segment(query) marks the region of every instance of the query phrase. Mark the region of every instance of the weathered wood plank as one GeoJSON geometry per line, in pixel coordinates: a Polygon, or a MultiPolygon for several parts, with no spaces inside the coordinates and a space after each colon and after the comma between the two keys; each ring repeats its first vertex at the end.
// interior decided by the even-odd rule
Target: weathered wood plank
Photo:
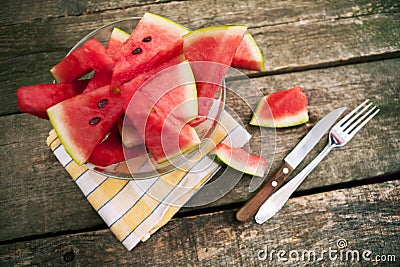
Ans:
{"type": "Polygon", "coordinates": [[[53,81],[48,71],[80,38],[101,25],[125,17],[140,16],[145,10],[160,14],[175,20],[190,28],[195,28],[220,24],[244,24],[249,26],[249,30],[254,36],[265,56],[268,70],[272,70],[318,64],[359,57],[399,51],[400,22],[399,18],[400,8],[397,1],[382,1],[371,3],[363,1],[355,1],[350,4],[346,1],[318,1],[310,3],[298,0],[280,2],[272,1],[247,1],[238,6],[235,1],[209,1],[170,2],[151,6],[135,6],[79,16],[53,17],[27,21],[11,25],[0,25],[0,87],[3,96],[0,103],[0,114],[18,113],[15,92],[19,86],[40,83],[47,83],[53,81]]]}
{"type": "Polygon", "coordinates": [[[119,9],[125,9],[137,6],[144,6],[158,4],[167,2],[171,2],[171,0],[138,0],[134,1],[120,0],[99,0],[95,1],[81,0],[69,1],[71,0],[63,0],[55,1],[51,0],[15,1],[6,0],[2,5],[2,9],[0,11],[0,25],[13,25],[18,23],[41,19],[62,17],[67,16],[78,16],[92,13],[96,13],[119,9]]]}
{"type": "MultiPolygon", "coordinates": [[[[381,113],[345,147],[330,154],[327,159],[320,164],[299,189],[309,189],[386,174],[399,173],[400,152],[399,154],[399,110],[393,107],[400,102],[399,95],[400,82],[398,75],[400,59],[383,61],[264,77],[252,79],[265,94],[277,90],[299,85],[303,87],[310,100],[310,122],[302,126],[278,130],[276,134],[276,150],[271,172],[273,172],[284,157],[320,118],[332,109],[342,106],[354,107],[366,98],[373,100],[381,109],[381,113]],[[340,163],[333,164],[333,160],[340,163]]],[[[26,236],[54,232],[90,228],[104,224],[85,200],[79,190],[53,156],[45,144],[45,140],[51,123],[23,114],[10,116],[0,117],[0,156],[2,161],[0,189],[2,217],[0,221],[1,235],[0,241],[26,236]],[[75,220],[83,216],[83,220],[75,220]]],[[[245,201],[250,195],[247,188],[251,177],[245,176],[229,194],[209,206],[217,206],[245,201]]],[[[247,125],[251,117],[250,109],[239,99],[232,96],[227,99],[227,106],[238,114],[250,132],[255,130],[247,125]]],[[[323,139],[318,147],[299,168],[303,167],[326,143],[323,139]]],[[[260,140],[256,140],[254,144],[259,144],[260,140]]],[[[245,94],[244,88],[240,91],[245,94]]]]}
{"type": "Polygon", "coordinates": [[[14,243],[0,246],[0,261],[6,265],[81,265],[178,266],[264,266],[269,265],[312,266],[320,265],[339,266],[396,266],[400,256],[398,248],[400,244],[400,214],[398,209],[400,181],[395,181],[350,188],[290,199],[284,208],[273,218],[261,226],[253,222],[241,223],[234,221],[233,211],[224,211],[173,220],[144,243],[140,244],[130,252],[126,251],[110,231],[106,230],[59,236],[14,243]],[[375,256],[385,257],[386,262],[379,262],[375,256]],[[283,251],[278,260],[278,250],[283,251]]]}

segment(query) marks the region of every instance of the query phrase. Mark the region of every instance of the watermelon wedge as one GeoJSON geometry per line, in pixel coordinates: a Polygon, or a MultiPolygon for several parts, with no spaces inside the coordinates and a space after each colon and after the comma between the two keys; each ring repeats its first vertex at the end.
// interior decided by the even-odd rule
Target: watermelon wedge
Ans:
{"type": "Polygon", "coordinates": [[[120,29],[115,27],[112,32],[109,40],[106,47],[106,51],[109,56],[115,61],[123,43],[129,38],[129,34],[126,32],[120,29]]]}
{"type": "Polygon", "coordinates": [[[267,166],[266,163],[266,159],[260,156],[253,155],[249,153],[242,148],[233,148],[225,144],[220,143],[216,146],[215,153],[219,160],[220,160],[227,165],[241,172],[246,173],[251,175],[263,177],[265,175],[265,171],[267,166]]]}
{"type": "Polygon", "coordinates": [[[232,67],[245,69],[261,71],[265,71],[265,67],[264,58],[257,44],[251,34],[248,31],[244,36],[233,58],[232,63],[232,67]]]}
{"type": "Polygon", "coordinates": [[[149,103],[155,104],[161,112],[165,113],[165,117],[171,115],[184,122],[187,122],[197,117],[198,113],[196,84],[192,70],[188,61],[185,61],[181,63],[165,69],[155,75],[145,82],[140,89],[147,97],[149,103]]]}
{"type": "Polygon", "coordinates": [[[110,90],[109,85],[87,93],[79,95],[61,102],[54,106],[50,107],[47,111],[50,121],[63,145],[74,161],[81,165],[87,161],[95,147],[99,144],[110,131],[111,128],[115,125],[118,118],[122,115],[123,111],[122,103],[120,94],[110,90]]]}
{"type": "Polygon", "coordinates": [[[73,81],[79,78],[88,73],[92,70],[98,70],[104,67],[113,63],[113,60],[107,55],[105,47],[101,43],[95,39],[89,39],[80,47],[74,50],[64,58],[56,65],[50,70],[51,73],[54,77],[57,82],[68,82],[73,81]]]}
{"type": "MultiPolygon", "coordinates": [[[[126,115],[134,125],[139,134],[145,142],[146,146],[151,153],[154,159],[159,163],[161,163],[171,159],[193,148],[200,144],[200,140],[194,128],[171,115],[167,114],[151,101],[149,101],[148,97],[142,90],[138,90],[134,95],[130,104],[126,110],[126,115]]],[[[123,129],[123,137],[125,134],[125,129],[123,129]]]]}
{"type": "Polygon", "coordinates": [[[287,90],[283,90],[269,94],[261,99],[258,104],[255,112],[250,122],[250,124],[258,126],[282,128],[280,127],[288,127],[303,124],[309,120],[308,113],[308,97],[302,92],[302,88],[298,86],[295,87],[287,90]]]}
{"type": "Polygon", "coordinates": [[[183,53],[182,47],[183,42],[181,37],[189,31],[186,28],[168,19],[146,12],[128,39],[122,44],[120,51],[116,56],[117,59],[114,67],[112,79],[112,84],[118,86],[130,80],[140,74],[150,70],[163,63],[183,53]]]}
{"type": "Polygon", "coordinates": [[[56,84],[41,84],[29,86],[25,86],[21,87],[17,90],[17,101],[19,109],[23,112],[31,114],[44,119],[48,119],[48,116],[46,110],[52,106],[67,99],[77,95],[81,93],[86,87],[88,83],[88,80],[79,80],[72,82],[67,82],[56,84]]]}
{"type": "Polygon", "coordinates": [[[129,81],[119,86],[121,93],[123,101],[124,108],[126,109],[129,104],[131,100],[131,99],[136,92],[147,80],[156,75],[163,70],[176,65],[184,61],[185,57],[181,54],[169,60],[149,71],[136,76],[136,77],[129,81]]]}
{"type": "Polygon", "coordinates": [[[230,66],[235,53],[247,29],[245,26],[214,26],[199,29],[191,32],[183,36],[184,43],[183,46],[185,56],[191,64],[194,75],[196,80],[199,105],[199,116],[207,116],[209,110],[213,101],[207,101],[207,99],[213,99],[215,94],[219,87],[230,66]]]}

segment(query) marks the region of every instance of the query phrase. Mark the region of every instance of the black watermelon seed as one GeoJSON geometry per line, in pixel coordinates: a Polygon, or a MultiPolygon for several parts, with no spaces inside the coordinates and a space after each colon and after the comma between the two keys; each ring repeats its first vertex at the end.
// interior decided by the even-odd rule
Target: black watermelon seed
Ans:
{"type": "Polygon", "coordinates": [[[104,108],[108,102],[108,99],[102,99],[98,101],[97,106],[99,108],[104,108]]]}
{"type": "Polygon", "coordinates": [[[96,118],[92,118],[89,122],[90,125],[95,125],[99,123],[101,119],[100,117],[94,117],[96,118]]]}
{"type": "Polygon", "coordinates": [[[142,51],[143,50],[139,47],[135,49],[132,51],[132,54],[137,55],[135,54],[140,54],[142,51]]]}
{"type": "Polygon", "coordinates": [[[143,42],[150,42],[151,40],[151,36],[147,36],[149,37],[145,37],[142,41],[143,42]]]}

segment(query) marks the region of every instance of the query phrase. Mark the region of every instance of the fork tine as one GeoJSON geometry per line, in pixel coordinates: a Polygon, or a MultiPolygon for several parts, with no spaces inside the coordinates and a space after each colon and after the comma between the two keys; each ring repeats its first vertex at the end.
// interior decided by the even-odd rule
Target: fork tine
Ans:
{"type": "Polygon", "coordinates": [[[349,119],[350,118],[370,100],[368,99],[363,102],[357,107],[350,112],[350,113],[343,117],[344,118],[340,120],[337,124],[338,125],[341,127],[345,126],[344,125],[349,119]]]}
{"type": "Polygon", "coordinates": [[[359,112],[358,112],[363,106],[369,102],[369,100],[367,99],[353,110],[347,115],[344,117],[340,123],[340,127],[341,127],[344,129],[348,128],[353,122],[356,119],[370,106],[372,105],[372,102],[370,103],[359,112]]]}
{"type": "Polygon", "coordinates": [[[343,131],[351,131],[350,127],[351,128],[354,128],[357,124],[361,122],[362,119],[366,117],[366,115],[365,114],[362,118],[361,116],[366,112],[369,113],[368,109],[372,106],[373,106],[372,109],[374,108],[373,103],[371,102],[367,105],[360,111],[347,121],[343,126],[343,131]],[[357,122],[354,122],[355,121],[357,122]]]}
{"type": "Polygon", "coordinates": [[[349,131],[349,135],[354,136],[363,126],[377,114],[380,110],[375,106],[371,109],[366,113],[355,123],[353,125],[349,131]]]}

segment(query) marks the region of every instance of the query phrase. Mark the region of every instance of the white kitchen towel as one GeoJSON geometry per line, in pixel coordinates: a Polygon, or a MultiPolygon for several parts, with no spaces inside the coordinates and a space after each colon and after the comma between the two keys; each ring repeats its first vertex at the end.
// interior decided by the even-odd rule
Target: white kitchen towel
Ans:
{"type": "MultiPolygon", "coordinates": [[[[84,166],[77,165],[70,157],[57,137],[56,133],[52,129],[47,140],[47,144],[81,190],[92,206],[126,248],[131,251],[141,240],[145,241],[155,232],[168,222],[191,197],[213,176],[220,166],[205,153],[197,155],[191,162],[190,168],[181,168],[155,178],[140,180],[121,180],[107,177],[91,170],[84,166]]],[[[210,152],[216,143],[223,142],[235,147],[241,147],[250,140],[250,134],[225,111],[209,146],[204,151],[210,152]]]]}

